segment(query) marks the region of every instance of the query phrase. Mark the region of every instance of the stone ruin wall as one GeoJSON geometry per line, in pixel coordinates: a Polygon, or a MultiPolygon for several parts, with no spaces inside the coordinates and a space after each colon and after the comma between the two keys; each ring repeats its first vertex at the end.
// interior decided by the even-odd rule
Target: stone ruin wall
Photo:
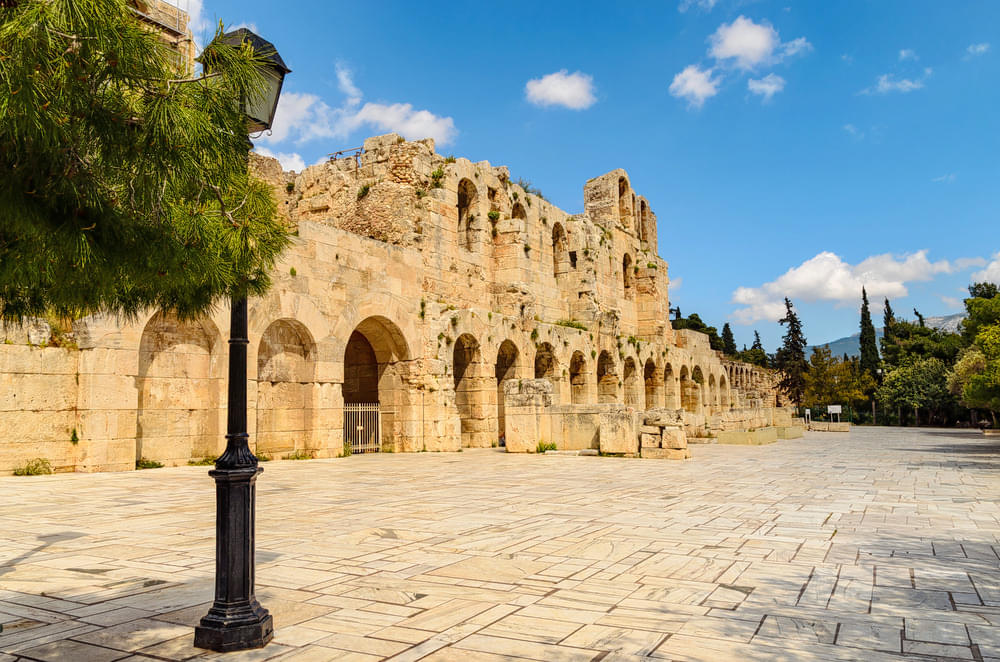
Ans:
{"type": "MultiPolygon", "coordinates": [[[[570,215],[513,182],[506,168],[438,155],[431,140],[409,142],[394,134],[367,139],[361,154],[313,165],[301,173],[283,172],[276,161],[255,156],[251,167],[273,186],[283,216],[298,236],[275,269],[275,286],[267,296],[250,301],[250,344],[248,354],[249,430],[254,451],[278,458],[294,453],[327,458],[344,453],[344,403],[379,401],[383,414],[381,448],[401,453],[496,446],[509,431],[504,400],[524,382],[543,378],[551,387],[546,406],[553,441],[562,448],[598,448],[609,416],[629,417],[636,440],[644,413],[668,418],[693,437],[771,425],[788,413],[777,408],[774,374],[754,366],[730,361],[710,349],[706,335],[687,330],[673,332],[668,321],[668,268],[657,252],[657,221],[647,200],[633,191],[625,170],[615,170],[585,183],[583,214],[570,215]]],[[[141,457],[173,465],[216,455],[224,448],[228,307],[193,323],[154,311],[131,323],[98,316],[62,323],[37,320],[23,328],[6,329],[0,352],[0,428],[11,432],[0,446],[0,474],[35,456],[49,459],[57,470],[126,470],[141,457]]]]}

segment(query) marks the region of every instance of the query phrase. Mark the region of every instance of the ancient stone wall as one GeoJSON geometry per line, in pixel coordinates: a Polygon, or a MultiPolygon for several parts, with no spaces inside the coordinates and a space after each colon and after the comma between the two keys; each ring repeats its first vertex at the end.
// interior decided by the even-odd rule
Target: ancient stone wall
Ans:
{"type": "MultiPolygon", "coordinates": [[[[571,215],[512,181],[507,168],[436,154],[433,141],[406,141],[392,133],[367,140],[361,153],[311,166],[301,173],[283,172],[273,159],[254,158],[254,172],[272,184],[284,217],[298,235],[275,270],[273,291],[250,302],[249,385],[251,443],[256,452],[278,458],[294,453],[324,458],[344,454],[344,438],[361,425],[345,413],[345,405],[377,403],[382,411],[381,448],[398,452],[454,450],[501,445],[512,425],[528,429],[520,406],[506,407],[510,380],[548,380],[537,422],[563,448],[600,448],[600,428],[638,431],[644,410],[665,410],[692,434],[767,425],[777,403],[773,375],[759,368],[726,360],[709,348],[707,336],[688,330],[673,332],[668,321],[668,267],[656,251],[658,228],[649,202],[632,190],[626,171],[616,170],[584,184],[584,213],[571,215]]],[[[154,310],[131,324],[97,316],[73,321],[73,348],[52,348],[48,331],[30,342],[25,329],[8,329],[0,353],[0,429],[13,430],[0,445],[0,472],[8,472],[27,459],[46,456],[60,470],[128,470],[141,457],[171,465],[217,455],[224,447],[228,310],[223,306],[201,321],[183,323],[154,310]]]]}

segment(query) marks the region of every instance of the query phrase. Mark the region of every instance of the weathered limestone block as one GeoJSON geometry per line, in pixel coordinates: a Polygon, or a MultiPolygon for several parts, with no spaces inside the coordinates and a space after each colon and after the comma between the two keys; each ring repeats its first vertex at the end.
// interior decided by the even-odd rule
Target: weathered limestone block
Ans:
{"type": "Polygon", "coordinates": [[[504,435],[507,452],[533,452],[540,442],[553,442],[551,419],[548,410],[552,403],[552,383],[546,379],[519,379],[506,381],[503,385],[504,397],[505,429],[504,435]]]}
{"type": "Polygon", "coordinates": [[[622,454],[633,455],[638,453],[639,447],[636,431],[636,418],[635,413],[627,410],[619,410],[600,413],[600,452],[608,454],[622,454]]]}
{"type": "Polygon", "coordinates": [[[665,427],[662,432],[662,440],[661,447],[672,449],[685,449],[688,447],[686,435],[682,427],[665,427]]]}
{"type": "Polygon", "coordinates": [[[640,443],[643,448],[659,448],[661,439],[659,434],[654,435],[644,432],[640,434],[640,443]]]}
{"type": "Polygon", "coordinates": [[[662,459],[681,460],[691,458],[691,451],[684,449],[667,449],[647,448],[643,447],[641,451],[641,457],[645,459],[662,459]]]}

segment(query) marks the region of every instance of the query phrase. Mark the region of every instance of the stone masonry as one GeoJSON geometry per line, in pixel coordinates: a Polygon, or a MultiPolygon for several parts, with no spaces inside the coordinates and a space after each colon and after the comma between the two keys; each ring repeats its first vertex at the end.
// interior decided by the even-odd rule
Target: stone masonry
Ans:
{"type": "MultiPolygon", "coordinates": [[[[252,168],[273,186],[283,216],[298,236],[277,267],[273,291],[250,302],[249,392],[251,445],[260,455],[330,457],[344,454],[345,434],[364,437],[385,452],[445,451],[505,445],[508,451],[534,451],[540,441],[565,449],[595,448],[608,452],[667,457],[686,456],[686,438],[715,436],[719,431],[791,425],[789,412],[779,406],[773,373],[729,360],[709,348],[705,334],[673,330],[668,319],[668,268],[657,252],[657,220],[648,201],[632,189],[627,172],[618,169],[585,182],[583,214],[570,215],[513,181],[507,168],[436,154],[432,140],[410,141],[391,133],[366,140],[360,153],[314,165],[299,173],[282,171],[277,161],[254,156],[252,168]],[[345,416],[345,407],[378,404],[381,426],[345,416]]],[[[0,351],[0,474],[32,458],[47,458],[57,471],[127,470],[142,458],[173,465],[217,455],[224,446],[228,309],[224,306],[194,323],[155,310],[130,323],[98,316],[75,320],[37,320],[22,328],[6,328],[0,351]]]]}

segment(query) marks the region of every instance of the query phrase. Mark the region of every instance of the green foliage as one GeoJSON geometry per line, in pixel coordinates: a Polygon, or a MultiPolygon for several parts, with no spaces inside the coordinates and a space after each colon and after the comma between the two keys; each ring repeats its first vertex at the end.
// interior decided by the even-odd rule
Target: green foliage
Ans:
{"type": "Polygon", "coordinates": [[[557,450],[557,444],[554,442],[549,442],[539,441],[536,447],[536,452],[540,454],[544,454],[547,450],[557,450]]]}
{"type": "Polygon", "coordinates": [[[872,393],[876,386],[874,378],[861,368],[859,360],[844,359],[832,356],[828,346],[813,348],[809,364],[809,369],[805,374],[805,379],[802,405],[819,410],[826,405],[837,404],[848,404],[855,408],[863,406],[867,401],[868,394],[872,393]]]}
{"type": "Polygon", "coordinates": [[[358,188],[357,195],[357,200],[360,200],[366,197],[370,191],[370,185],[366,184],[358,188]]]}
{"type": "Polygon", "coordinates": [[[73,445],[77,445],[79,442],[79,436],[76,428],[74,427],[71,431],[70,440],[73,445]]]}
{"type": "Polygon", "coordinates": [[[51,312],[70,317],[102,312],[132,316],[149,307],[176,311],[183,317],[200,314],[225,295],[261,295],[272,284],[268,273],[289,240],[287,229],[279,222],[270,186],[248,174],[246,123],[238,99],[260,96],[265,86],[259,70],[266,54],[213,41],[202,54],[212,73],[186,80],[174,70],[157,35],[137,21],[125,0],[23,0],[0,11],[0,317],[12,321],[51,312]]]}
{"type": "Polygon", "coordinates": [[[974,297],[965,300],[967,316],[962,322],[962,335],[968,342],[972,342],[983,328],[1000,323],[1000,296],[994,295],[993,297],[987,298],[974,297]]]}
{"type": "Polygon", "coordinates": [[[493,223],[497,222],[500,218],[500,212],[494,210],[489,212],[488,213],[488,219],[493,223]]]}
{"type": "Polygon", "coordinates": [[[441,188],[442,184],[442,180],[445,174],[442,168],[440,167],[431,172],[431,188],[441,188]]]}
{"type": "Polygon", "coordinates": [[[971,284],[968,288],[971,298],[976,298],[991,299],[996,297],[1000,292],[1000,288],[997,284],[990,282],[981,282],[971,284]]]}
{"type": "Polygon", "coordinates": [[[555,324],[560,326],[572,328],[585,331],[588,329],[582,322],[570,319],[560,319],[555,322],[555,324]]]}
{"type": "Polygon", "coordinates": [[[533,329],[530,335],[530,339],[534,342],[537,341],[537,340],[539,336],[537,328],[533,329]]]}
{"type": "Polygon", "coordinates": [[[273,460],[273,456],[270,454],[265,452],[261,452],[256,454],[258,461],[263,462],[268,462],[273,460]]]}
{"type": "Polygon", "coordinates": [[[295,188],[295,186],[294,182],[287,182],[285,187],[286,193],[290,193],[294,192],[295,188]]]}
{"type": "Polygon", "coordinates": [[[162,463],[154,460],[150,460],[143,457],[137,461],[135,466],[137,470],[161,468],[164,466],[162,463]]]}
{"type": "Polygon", "coordinates": [[[448,155],[445,160],[445,163],[448,164],[455,163],[456,159],[454,155],[448,155]]]}
{"type": "Polygon", "coordinates": [[[769,367],[768,355],[764,349],[758,331],[754,330],[754,341],[752,347],[748,350],[745,345],[743,350],[737,354],[737,358],[744,362],[763,367],[769,367]]]}
{"type": "Polygon", "coordinates": [[[725,322],[723,328],[721,338],[723,346],[723,352],[728,356],[733,356],[737,355],[737,349],[734,336],[730,326],[728,322],[725,322]]]}
{"type": "Polygon", "coordinates": [[[941,410],[955,401],[948,389],[947,378],[947,368],[944,361],[935,357],[930,357],[911,361],[890,371],[877,391],[876,396],[883,406],[901,409],[912,409],[919,420],[918,409],[930,409],[932,419],[941,410]]]}
{"type": "Polygon", "coordinates": [[[884,361],[889,371],[923,358],[937,357],[947,365],[952,365],[963,347],[967,344],[959,334],[942,332],[936,329],[907,321],[893,319],[888,343],[883,336],[882,348],[884,361]]]}
{"type": "MultiPolygon", "coordinates": [[[[514,183],[525,191],[525,193],[536,196],[540,198],[545,199],[541,191],[537,188],[528,180],[519,177],[514,183]]],[[[516,200],[517,196],[515,191],[514,195],[516,200]]]]}
{"type": "Polygon", "coordinates": [[[292,266],[289,270],[289,272],[290,276],[294,277],[297,276],[297,272],[295,268],[293,267],[292,266]]]}
{"type": "Polygon", "coordinates": [[[13,475],[18,476],[24,476],[47,475],[53,473],[51,464],[46,458],[36,458],[27,461],[22,465],[15,467],[13,471],[13,475]]]}
{"type": "Polygon", "coordinates": [[[783,338],[783,346],[776,351],[774,367],[783,374],[779,386],[797,406],[801,405],[805,392],[805,377],[809,367],[805,357],[806,339],[803,332],[801,323],[788,297],[784,299],[787,314],[778,322],[788,328],[783,338]]]}
{"type": "Polygon", "coordinates": [[[188,460],[187,464],[193,466],[207,466],[214,465],[216,461],[216,458],[209,457],[205,457],[197,460],[194,459],[188,460]]]}
{"type": "Polygon", "coordinates": [[[341,455],[338,456],[343,458],[351,456],[353,451],[350,443],[343,444],[341,455]]]}
{"type": "Polygon", "coordinates": [[[965,350],[948,376],[948,386],[951,393],[959,396],[962,404],[966,407],[984,409],[990,412],[993,422],[993,428],[997,428],[997,414],[1000,410],[1000,323],[981,328],[975,339],[975,344],[965,350]]]}
{"type": "Polygon", "coordinates": [[[302,449],[296,449],[291,453],[287,454],[283,459],[290,460],[308,460],[313,458],[311,453],[302,449]]]}
{"type": "Polygon", "coordinates": [[[876,332],[871,317],[868,297],[864,286],[862,292],[862,304],[860,316],[860,363],[861,369],[871,376],[873,380],[877,377],[877,371],[880,366],[880,361],[877,343],[876,332]]]}

